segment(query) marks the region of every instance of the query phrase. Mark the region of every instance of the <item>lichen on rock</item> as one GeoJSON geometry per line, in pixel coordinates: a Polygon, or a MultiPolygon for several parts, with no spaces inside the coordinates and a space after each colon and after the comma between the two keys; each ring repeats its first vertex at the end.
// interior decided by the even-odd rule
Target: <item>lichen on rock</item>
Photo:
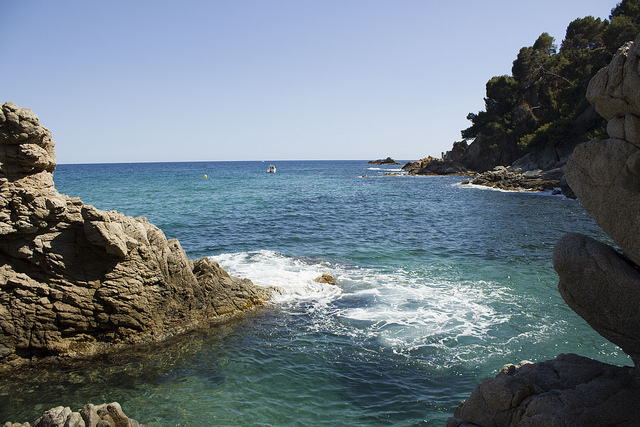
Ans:
{"type": "Polygon", "coordinates": [[[163,232],[143,218],[133,218],[114,211],[106,212],[60,193],[54,188],[53,175],[56,165],[53,140],[50,133],[30,110],[8,102],[0,107],[0,369],[34,357],[89,354],[120,344],[155,341],[192,328],[206,321],[221,320],[263,304],[270,298],[270,290],[255,286],[249,280],[233,278],[214,261],[207,258],[194,261],[189,259],[177,240],[167,239],[163,232]]]}

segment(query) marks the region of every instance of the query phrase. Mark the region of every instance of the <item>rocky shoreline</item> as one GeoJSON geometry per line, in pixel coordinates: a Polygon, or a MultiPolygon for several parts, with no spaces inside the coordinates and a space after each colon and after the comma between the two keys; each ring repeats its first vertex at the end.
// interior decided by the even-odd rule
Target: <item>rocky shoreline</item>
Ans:
{"type": "MultiPolygon", "coordinates": [[[[145,425],[139,423],[135,420],[131,419],[126,416],[117,402],[99,405],[88,404],[79,410],[74,412],[68,407],[64,407],[60,406],[46,411],[33,424],[34,427],[145,427],[145,425]]],[[[5,422],[2,427],[31,427],[30,422],[20,423],[5,422]]]]}
{"type": "Polygon", "coordinates": [[[568,183],[587,211],[624,253],[584,235],[569,233],[560,238],[554,249],[553,264],[559,278],[558,289],[565,302],[603,337],[617,345],[632,358],[634,367],[617,367],[575,355],[560,355],[554,360],[536,363],[524,362],[503,367],[495,378],[485,379],[459,407],[447,422],[447,427],[466,427],[496,425],[520,425],[537,426],[560,425],[599,426],[605,425],[630,426],[640,425],[640,322],[637,312],[640,305],[640,222],[638,214],[640,201],[640,41],[640,36],[620,48],[609,65],[599,71],[588,85],[587,99],[608,122],[609,139],[586,142],[575,148],[564,169],[568,183]]]}
{"type": "Polygon", "coordinates": [[[49,130],[41,126],[37,117],[32,111],[6,101],[0,112],[0,370],[48,357],[84,356],[132,344],[159,341],[206,323],[221,322],[265,304],[271,298],[271,290],[255,286],[249,280],[232,277],[215,262],[207,258],[190,261],[177,240],[167,239],[162,231],[143,218],[131,218],[115,211],[106,212],[85,204],[79,199],[60,194],[54,187],[53,174],[56,166],[53,141],[49,130]]]}
{"type": "Polygon", "coordinates": [[[563,171],[559,169],[555,169],[550,171],[535,171],[523,172],[522,169],[516,169],[512,167],[499,166],[490,171],[475,175],[472,179],[462,182],[463,185],[470,184],[485,186],[508,191],[555,191],[557,195],[561,192],[559,189],[561,180],[564,175],[563,171]]]}
{"type": "MultiPolygon", "coordinates": [[[[402,169],[409,175],[421,175],[432,176],[443,175],[470,176],[470,179],[463,181],[463,185],[470,184],[483,186],[508,191],[551,191],[555,194],[562,194],[570,198],[576,198],[565,179],[563,168],[564,163],[555,164],[553,168],[544,170],[537,168],[537,163],[527,165],[528,169],[512,166],[496,166],[491,170],[480,173],[468,169],[461,163],[445,158],[450,154],[448,153],[440,159],[429,157],[405,164],[402,169]]],[[[513,164],[521,164],[527,162],[517,162],[513,164]]]]}

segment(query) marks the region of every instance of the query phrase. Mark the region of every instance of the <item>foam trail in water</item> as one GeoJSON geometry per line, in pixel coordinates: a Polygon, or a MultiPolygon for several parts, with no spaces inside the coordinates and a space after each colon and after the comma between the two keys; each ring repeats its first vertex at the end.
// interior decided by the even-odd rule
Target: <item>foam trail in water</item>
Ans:
{"type": "MultiPolygon", "coordinates": [[[[476,353],[478,347],[488,347],[491,335],[501,328],[507,327],[513,310],[499,312],[494,308],[496,301],[502,306],[514,304],[507,291],[497,284],[488,282],[471,282],[458,280],[430,279],[422,272],[399,271],[385,272],[375,269],[351,267],[289,257],[270,250],[246,253],[224,254],[213,257],[233,275],[250,278],[256,285],[280,287],[282,294],[276,297],[276,302],[283,303],[294,309],[299,302],[312,303],[304,309],[313,311],[314,321],[309,326],[313,331],[345,336],[362,343],[374,341],[398,353],[407,354],[418,352],[426,354],[440,353],[436,359],[441,363],[444,358],[454,363],[476,353]],[[339,286],[313,281],[323,273],[329,273],[335,278],[339,286]]],[[[499,342],[492,346],[492,352],[502,352],[499,342]]]]}
{"type": "Polygon", "coordinates": [[[273,251],[261,250],[263,251],[222,254],[211,258],[219,262],[231,275],[249,278],[256,285],[266,287],[275,287],[281,290],[280,294],[274,297],[275,302],[313,301],[325,304],[335,299],[343,291],[337,286],[313,280],[325,273],[334,274],[332,267],[328,263],[320,262],[311,262],[306,260],[289,257],[273,251]]]}

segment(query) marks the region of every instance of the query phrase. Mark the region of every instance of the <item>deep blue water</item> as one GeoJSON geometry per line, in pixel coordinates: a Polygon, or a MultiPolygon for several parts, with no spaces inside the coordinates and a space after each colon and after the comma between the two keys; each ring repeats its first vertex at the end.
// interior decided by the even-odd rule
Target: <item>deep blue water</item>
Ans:
{"type": "Polygon", "coordinates": [[[281,287],[284,293],[271,307],[229,324],[185,336],[170,345],[107,358],[88,366],[60,367],[61,375],[45,380],[24,380],[0,396],[0,421],[33,421],[43,410],[59,405],[78,409],[82,404],[118,401],[129,416],[151,425],[305,425],[441,425],[484,377],[493,375],[506,363],[547,360],[561,353],[572,352],[614,364],[631,364],[627,356],[597,334],[564,304],[557,290],[557,277],[550,261],[556,240],[565,232],[580,232],[610,243],[577,201],[540,193],[504,192],[460,185],[463,177],[383,176],[385,172],[399,171],[399,166],[371,166],[362,161],[276,161],[277,174],[266,174],[268,162],[231,162],[59,165],[54,177],[57,190],[97,207],[148,218],[171,238],[177,238],[191,258],[212,256],[233,275],[247,277],[259,285],[281,287]],[[339,286],[321,285],[312,280],[325,272],[335,277],[339,286]]]}

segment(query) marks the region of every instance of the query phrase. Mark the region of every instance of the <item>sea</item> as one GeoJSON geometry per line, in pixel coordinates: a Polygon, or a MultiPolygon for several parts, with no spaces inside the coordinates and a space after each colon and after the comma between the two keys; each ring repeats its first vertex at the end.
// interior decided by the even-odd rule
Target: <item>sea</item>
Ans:
{"type": "Polygon", "coordinates": [[[169,237],[178,239],[190,258],[211,257],[234,276],[250,278],[256,285],[281,289],[269,306],[227,324],[208,326],[158,345],[143,346],[83,362],[54,364],[45,369],[19,370],[0,379],[0,421],[32,422],[47,409],[61,405],[76,410],[88,403],[119,402],[128,416],[151,426],[387,426],[442,425],[483,378],[494,376],[504,364],[552,359],[561,353],[575,353],[617,365],[633,364],[617,346],[602,338],[564,303],[557,289],[558,278],[551,261],[555,242],[566,232],[580,232],[612,245],[578,201],[549,193],[509,192],[462,184],[464,176],[407,176],[399,166],[368,165],[366,161],[256,161],[248,162],[215,162],[58,165],[53,178],[58,191],[104,210],[116,210],[134,217],[146,217],[169,237]],[[324,273],[334,277],[336,285],[314,281],[324,273]],[[270,163],[276,166],[277,173],[266,173],[270,163]]]}

